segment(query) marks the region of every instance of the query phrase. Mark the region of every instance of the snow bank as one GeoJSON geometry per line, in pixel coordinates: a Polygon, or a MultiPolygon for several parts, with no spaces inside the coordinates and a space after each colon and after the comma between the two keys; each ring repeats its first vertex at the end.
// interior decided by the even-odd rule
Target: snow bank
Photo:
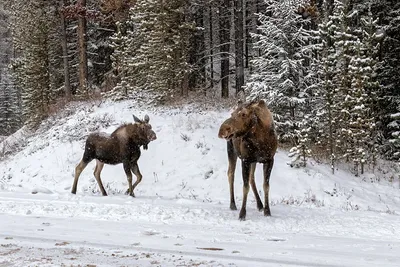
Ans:
{"type": "Polygon", "coordinates": [[[0,157],[4,156],[15,151],[20,147],[24,146],[26,142],[26,139],[33,133],[28,129],[29,128],[25,126],[20,129],[11,135],[7,137],[0,136],[0,157]]]}
{"type": "MultiPolygon", "coordinates": [[[[127,101],[116,103],[105,103],[100,106],[81,107],[77,112],[64,117],[59,117],[57,121],[30,138],[24,149],[4,161],[0,162],[0,190],[44,194],[52,193],[58,195],[69,196],[75,167],[82,157],[85,137],[93,131],[110,133],[123,123],[132,121],[132,113],[141,118],[147,113],[150,117],[150,122],[158,136],[157,140],[149,144],[149,150],[143,151],[138,163],[144,178],[135,191],[137,198],[156,198],[209,203],[222,203],[228,207],[229,195],[226,172],[227,168],[226,143],[217,137],[219,125],[229,116],[229,111],[198,110],[193,106],[183,108],[157,109],[141,109],[127,101]]],[[[331,175],[329,166],[318,164],[312,161],[303,169],[290,168],[287,164],[289,160],[285,151],[279,150],[276,156],[275,163],[271,178],[270,201],[273,206],[281,205],[302,206],[308,208],[331,208],[343,210],[367,210],[391,213],[398,213],[400,205],[399,183],[396,178],[392,182],[376,179],[376,175],[367,174],[362,177],[355,177],[346,171],[337,171],[335,175],[331,175]]],[[[126,176],[121,165],[111,166],[106,164],[102,173],[103,183],[110,197],[123,196],[127,188],[126,176]]],[[[101,196],[93,174],[95,163],[91,162],[82,174],[78,186],[77,196],[101,196]]],[[[236,172],[236,182],[235,191],[238,204],[240,205],[242,190],[241,168],[239,163],[236,172]]],[[[262,175],[260,165],[256,172],[257,187],[262,194],[262,175]]],[[[255,207],[254,196],[250,193],[248,206],[255,207]]],[[[21,139],[29,133],[22,129],[19,133],[21,139]]]]}

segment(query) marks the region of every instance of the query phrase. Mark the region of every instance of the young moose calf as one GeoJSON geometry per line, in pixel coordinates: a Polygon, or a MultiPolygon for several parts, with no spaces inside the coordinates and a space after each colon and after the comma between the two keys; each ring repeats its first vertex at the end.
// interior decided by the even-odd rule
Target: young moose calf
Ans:
{"type": "Polygon", "coordinates": [[[122,163],[127,177],[129,187],[127,191],[131,196],[134,196],[134,188],[141,182],[142,178],[137,162],[141,154],[140,150],[140,146],[147,150],[148,143],[156,139],[156,135],[149,123],[149,115],[145,116],[143,121],[133,115],[135,123],[126,124],[119,127],[110,135],[107,135],[103,133],[93,133],[89,135],[86,141],[84,154],[80,163],[76,166],[74,182],[72,188],[71,193],[76,194],[78,180],[81,173],[90,161],[96,158],[96,166],[94,171],[94,175],[98,183],[103,196],[107,195],[102,183],[100,176],[104,164],[110,164],[114,165],[122,163]],[[135,174],[137,178],[136,182],[132,186],[132,175],[131,170],[135,174]]]}
{"type": "Polygon", "coordinates": [[[263,185],[265,202],[264,213],[265,216],[270,216],[269,199],[269,180],[274,161],[274,157],[277,147],[277,137],[274,126],[273,118],[271,113],[263,100],[251,102],[246,104],[240,103],[236,110],[232,113],[230,118],[223,122],[219,130],[218,136],[227,140],[227,148],[229,164],[228,171],[228,175],[230,190],[230,209],[237,210],[234,195],[234,174],[236,166],[237,156],[241,159],[242,165],[243,187],[243,196],[242,205],[239,216],[239,220],[245,220],[246,214],[246,206],[250,183],[257,202],[257,206],[259,210],[263,210],[263,205],[257,190],[254,178],[254,174],[256,167],[256,163],[263,163],[264,181],[263,185]]]}

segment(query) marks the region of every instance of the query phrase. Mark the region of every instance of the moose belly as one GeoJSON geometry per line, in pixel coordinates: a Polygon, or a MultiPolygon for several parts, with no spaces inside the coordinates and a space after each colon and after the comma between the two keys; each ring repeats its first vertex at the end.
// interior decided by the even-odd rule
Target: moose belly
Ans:
{"type": "Polygon", "coordinates": [[[239,141],[233,142],[234,144],[235,151],[238,157],[242,160],[250,162],[254,162],[265,163],[265,162],[273,157],[268,149],[263,146],[257,146],[252,143],[238,140],[239,141]]]}
{"type": "Polygon", "coordinates": [[[114,165],[118,164],[122,162],[122,159],[117,155],[116,154],[105,151],[97,151],[96,155],[96,159],[97,159],[102,162],[106,164],[109,164],[114,165]]]}

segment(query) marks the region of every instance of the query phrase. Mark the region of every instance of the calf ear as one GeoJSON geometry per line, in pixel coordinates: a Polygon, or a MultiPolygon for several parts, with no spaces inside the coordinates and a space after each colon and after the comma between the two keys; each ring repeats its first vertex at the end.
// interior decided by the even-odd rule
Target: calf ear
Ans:
{"type": "Polygon", "coordinates": [[[134,115],[132,115],[134,119],[135,122],[139,123],[143,122],[141,120],[134,115]]]}
{"type": "Polygon", "coordinates": [[[144,122],[147,123],[149,122],[149,116],[146,114],[144,118],[144,122]]]}
{"type": "Polygon", "coordinates": [[[266,104],[264,100],[262,99],[258,101],[258,106],[261,107],[266,107],[266,104]]]}

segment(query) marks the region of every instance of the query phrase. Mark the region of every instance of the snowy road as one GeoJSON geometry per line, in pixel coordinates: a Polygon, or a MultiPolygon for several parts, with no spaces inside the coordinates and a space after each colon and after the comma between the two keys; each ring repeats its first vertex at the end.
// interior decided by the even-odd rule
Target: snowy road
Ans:
{"type": "Polygon", "coordinates": [[[102,197],[90,196],[74,196],[67,194],[57,195],[14,193],[0,192],[0,266],[58,266],[63,265],[100,266],[323,266],[400,266],[400,216],[371,212],[347,212],[292,207],[280,205],[272,206],[273,217],[265,218],[251,205],[248,209],[248,220],[244,222],[237,221],[238,213],[231,211],[222,204],[204,203],[192,200],[140,198],[133,199],[123,196],[102,197]]]}
{"type": "MultiPolygon", "coordinates": [[[[253,194],[249,194],[246,222],[238,221],[238,211],[229,210],[229,193],[226,173],[227,169],[226,143],[217,137],[218,126],[228,115],[228,111],[187,112],[181,109],[158,112],[133,110],[130,100],[94,108],[76,107],[79,112],[60,118],[32,136],[21,151],[0,162],[0,266],[191,266],[309,266],[313,267],[344,266],[377,266],[381,267],[400,266],[400,196],[400,181],[386,179],[379,173],[368,173],[359,178],[344,170],[337,170],[333,176],[329,166],[310,161],[306,168],[290,168],[287,163],[289,159],[286,151],[278,150],[272,174],[270,196],[272,217],[267,218],[257,211],[253,194]],[[132,120],[132,113],[142,116],[149,113],[153,127],[159,137],[141,156],[139,163],[144,178],[135,191],[137,198],[123,195],[128,185],[122,166],[105,166],[102,179],[109,196],[101,197],[93,174],[94,162],[90,163],[80,178],[77,195],[70,194],[75,168],[82,156],[84,137],[95,129],[111,133],[119,124],[132,120]]],[[[237,205],[240,206],[242,193],[241,170],[240,165],[236,170],[235,190],[237,205]]],[[[262,181],[262,168],[256,168],[256,179],[260,190],[262,181]]],[[[384,172],[390,175],[394,171],[386,168],[384,172]]]]}

